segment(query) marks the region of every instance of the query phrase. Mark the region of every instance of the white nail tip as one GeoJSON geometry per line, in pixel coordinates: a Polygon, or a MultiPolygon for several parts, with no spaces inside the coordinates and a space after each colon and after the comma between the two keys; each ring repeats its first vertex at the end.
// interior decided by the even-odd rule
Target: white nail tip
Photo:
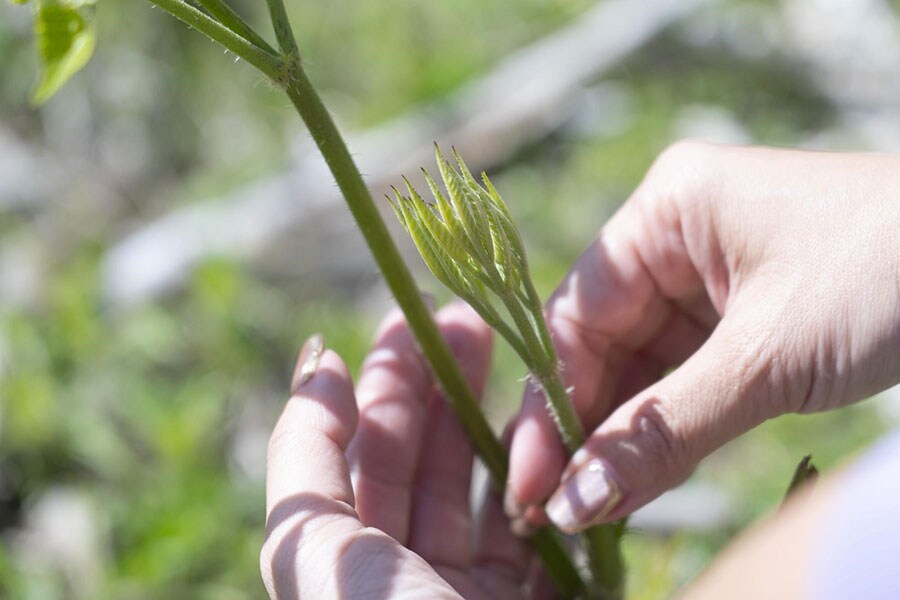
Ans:
{"type": "Polygon", "coordinates": [[[602,460],[595,458],[580,468],[554,495],[546,505],[547,516],[562,530],[571,534],[601,520],[618,505],[623,495],[619,486],[609,473],[602,460]]]}

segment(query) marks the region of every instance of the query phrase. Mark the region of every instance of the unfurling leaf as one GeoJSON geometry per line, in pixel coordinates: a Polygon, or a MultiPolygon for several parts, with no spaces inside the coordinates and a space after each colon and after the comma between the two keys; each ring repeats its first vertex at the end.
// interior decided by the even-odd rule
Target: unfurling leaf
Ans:
{"type": "Polygon", "coordinates": [[[96,39],[96,32],[94,22],[95,0],[39,0],[35,5],[34,26],[37,48],[42,72],[41,79],[33,93],[32,100],[33,104],[42,104],[57,91],[75,74],[88,63],[94,51],[96,39]]]}
{"type": "MultiPolygon", "coordinates": [[[[436,144],[435,153],[446,195],[423,168],[425,179],[434,198],[434,204],[427,203],[405,177],[408,197],[394,189],[394,198],[388,198],[399,219],[412,238],[424,261],[435,277],[457,295],[468,302],[487,322],[504,336],[522,357],[529,356],[523,337],[514,330],[534,326],[535,322],[526,315],[531,311],[540,310],[527,269],[524,246],[506,206],[486,176],[482,175],[483,185],[475,179],[457,152],[453,150],[455,165],[446,160],[436,144]],[[497,304],[504,306],[517,325],[514,329],[498,312],[497,304]]],[[[529,339],[536,340],[539,332],[528,330],[529,339]]]]}

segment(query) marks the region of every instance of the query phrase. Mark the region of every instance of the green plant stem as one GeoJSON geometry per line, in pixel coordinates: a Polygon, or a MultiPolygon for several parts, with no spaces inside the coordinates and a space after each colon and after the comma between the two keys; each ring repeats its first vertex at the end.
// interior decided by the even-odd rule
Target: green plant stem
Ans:
{"type": "MultiPolygon", "coordinates": [[[[617,523],[592,526],[580,534],[586,549],[591,572],[593,576],[596,596],[604,600],[620,600],[624,595],[624,564],[621,554],[620,541],[624,520],[617,523]]],[[[544,375],[538,375],[550,406],[568,406],[574,416],[574,409],[556,366],[544,375]]],[[[571,437],[572,445],[567,445],[570,452],[574,452],[584,444],[584,435],[576,414],[574,417],[579,424],[577,431],[569,431],[570,435],[580,435],[580,440],[571,437]]],[[[557,363],[555,350],[551,357],[553,365],[557,363]]],[[[557,423],[563,432],[562,420],[558,419],[557,423]]],[[[545,321],[541,318],[535,320],[541,323],[545,321]]]]}
{"type": "Polygon", "coordinates": [[[297,63],[295,66],[299,69],[299,61],[300,55],[283,0],[267,0],[270,15],[278,44],[283,54],[293,62],[297,63]]]}
{"type": "Polygon", "coordinates": [[[473,438],[473,443],[498,483],[505,483],[507,463],[505,452],[482,414],[449,348],[441,335],[375,205],[366,186],[329,114],[303,71],[296,70],[286,92],[306,125],[335,178],[362,233],[373,254],[376,262],[426,355],[430,360],[438,378],[473,438]]]}
{"type": "Polygon", "coordinates": [[[507,342],[517,354],[525,360],[524,357],[528,356],[528,352],[522,340],[506,322],[499,318],[487,318],[483,313],[481,316],[489,326],[500,334],[507,342]]]}
{"type": "MultiPolygon", "coordinates": [[[[497,489],[502,491],[505,487],[508,465],[506,453],[481,412],[449,348],[441,335],[383,221],[332,119],[302,69],[298,68],[292,77],[287,93],[307,127],[330,168],[367,243],[388,285],[405,315],[408,323],[448,399],[487,468],[497,489]]],[[[532,544],[544,562],[560,593],[567,597],[575,595],[583,586],[579,575],[556,533],[545,528],[532,539],[532,544]]]]}
{"type": "MultiPolygon", "coordinates": [[[[502,494],[508,471],[508,457],[481,411],[453,355],[439,331],[374,202],[333,120],[301,67],[298,50],[281,0],[268,0],[273,22],[284,57],[275,57],[232,30],[181,0],[148,0],[231,51],[257,68],[274,82],[282,85],[327,163],[374,258],[453,409],[463,425],[475,449],[488,469],[496,489],[502,494]]],[[[567,599],[584,591],[584,584],[557,532],[543,527],[532,539],[532,545],[543,561],[560,594],[567,599]]]]}
{"type": "Polygon", "coordinates": [[[555,351],[552,345],[547,349],[536,331],[535,322],[544,323],[540,313],[530,318],[514,294],[508,294],[503,300],[512,318],[523,337],[524,342],[529,351],[527,357],[523,357],[535,377],[544,389],[548,403],[564,443],[570,452],[576,451],[584,442],[584,432],[579,418],[560,378],[555,351]]]}
{"type": "Polygon", "coordinates": [[[284,72],[283,62],[276,56],[271,55],[253,44],[227,27],[182,0],[147,0],[152,4],[164,10],[221,45],[252,65],[275,82],[283,78],[284,72]]]}
{"type": "MultiPolygon", "coordinates": [[[[584,444],[585,435],[559,372],[559,361],[543,312],[543,306],[530,278],[525,278],[525,286],[528,305],[537,334],[525,343],[539,344],[544,350],[543,364],[536,369],[535,374],[540,381],[550,405],[554,411],[558,426],[563,440],[570,452],[574,452],[584,444]]],[[[592,526],[580,534],[587,552],[590,569],[594,579],[594,595],[604,600],[620,600],[624,594],[624,565],[621,553],[620,541],[625,521],[619,523],[592,526]]]]}
{"type": "Polygon", "coordinates": [[[556,357],[556,351],[545,319],[543,315],[544,308],[541,300],[530,277],[524,277],[524,285],[526,293],[527,305],[534,316],[534,320],[542,343],[548,355],[552,356],[555,363],[559,360],[556,357]]]}
{"type": "Polygon", "coordinates": [[[624,519],[614,523],[590,527],[579,535],[582,540],[587,551],[591,572],[594,578],[591,596],[603,600],[621,600],[624,596],[624,563],[621,552],[621,538],[624,531],[624,519]]]}
{"type": "Polygon", "coordinates": [[[258,48],[274,57],[278,56],[278,52],[264,39],[258,34],[244,21],[242,17],[222,0],[197,0],[199,4],[209,12],[211,16],[218,20],[224,26],[253,44],[258,48]]]}

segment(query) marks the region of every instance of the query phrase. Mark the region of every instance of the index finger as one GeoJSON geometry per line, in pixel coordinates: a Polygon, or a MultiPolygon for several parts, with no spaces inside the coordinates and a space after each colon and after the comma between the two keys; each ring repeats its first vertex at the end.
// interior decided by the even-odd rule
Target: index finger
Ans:
{"type": "Polygon", "coordinates": [[[325,350],[310,380],[296,388],[275,428],[269,445],[267,479],[267,524],[266,537],[260,557],[261,573],[270,598],[288,599],[309,597],[346,598],[386,594],[395,589],[422,589],[429,598],[458,598],[457,594],[419,557],[382,532],[362,526],[353,508],[353,494],[345,451],[356,427],[357,412],[350,375],[340,356],[325,350]]]}
{"type": "Polygon", "coordinates": [[[345,450],[356,428],[357,410],[350,375],[342,360],[333,351],[324,351],[311,379],[294,391],[273,431],[268,448],[266,488],[267,513],[280,503],[303,494],[313,494],[342,503],[352,507],[354,502],[345,450]]]}

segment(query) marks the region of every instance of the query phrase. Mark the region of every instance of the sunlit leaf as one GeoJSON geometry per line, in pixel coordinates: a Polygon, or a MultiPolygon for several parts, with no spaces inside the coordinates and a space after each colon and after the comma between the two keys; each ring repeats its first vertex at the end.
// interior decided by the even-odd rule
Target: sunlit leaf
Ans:
{"type": "Polygon", "coordinates": [[[94,50],[96,39],[94,20],[95,0],[40,0],[36,5],[34,20],[34,27],[39,58],[42,66],[42,76],[33,94],[32,101],[36,104],[43,103],[62,87],[69,79],[88,63],[94,50]]]}

